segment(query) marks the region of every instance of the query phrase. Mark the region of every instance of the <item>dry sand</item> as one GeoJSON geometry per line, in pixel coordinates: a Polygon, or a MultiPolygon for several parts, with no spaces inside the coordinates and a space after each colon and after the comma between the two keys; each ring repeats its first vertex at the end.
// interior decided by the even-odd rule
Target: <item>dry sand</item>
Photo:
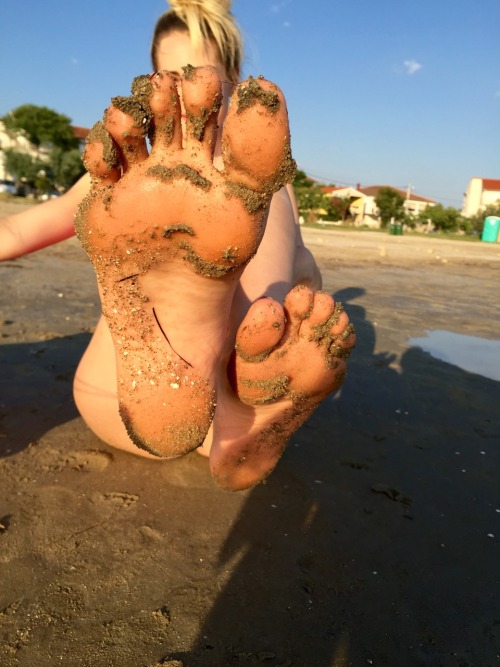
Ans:
{"type": "Polygon", "coordinates": [[[91,267],[74,240],[1,266],[0,525],[0,662],[1,666],[151,667],[158,664],[185,667],[239,665],[338,667],[373,665],[395,667],[492,667],[498,664],[500,611],[498,603],[500,384],[433,358],[407,343],[409,338],[436,329],[499,339],[500,245],[389,236],[378,232],[304,231],[305,237],[324,271],[326,289],[343,300],[359,333],[359,344],[352,356],[348,380],[340,395],[327,400],[294,438],[269,482],[247,492],[229,493],[214,487],[205,460],[195,454],[163,465],[112,450],[96,438],[78,416],[71,397],[71,378],[100,311],[91,267]]]}

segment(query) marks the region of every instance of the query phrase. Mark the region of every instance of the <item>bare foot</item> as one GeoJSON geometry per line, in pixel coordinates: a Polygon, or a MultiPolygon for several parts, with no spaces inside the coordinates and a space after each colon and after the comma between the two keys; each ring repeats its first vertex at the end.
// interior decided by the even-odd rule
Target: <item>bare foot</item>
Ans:
{"type": "Polygon", "coordinates": [[[221,487],[238,490],[250,487],[263,480],[275,467],[290,437],[328,394],[338,389],[344,381],[346,372],[346,360],[355,343],[354,329],[341,305],[324,292],[314,292],[307,287],[297,286],[287,294],[283,307],[271,298],[260,299],[253,304],[237,332],[236,349],[229,366],[228,381],[220,392],[210,452],[211,472],[221,487]]]}
{"type": "Polygon", "coordinates": [[[83,159],[94,181],[90,195],[82,202],[75,223],[77,234],[87,252],[97,274],[103,310],[113,341],[116,357],[120,414],[131,439],[138,447],[161,457],[179,456],[202,444],[214,414],[217,367],[227,338],[229,312],[235,287],[243,268],[256,251],[264,232],[267,208],[273,193],[294,176],[294,164],[290,156],[287,111],[281,91],[269,81],[250,79],[235,88],[222,133],[224,170],[220,171],[213,166],[222,83],[212,67],[194,68],[187,66],[181,84],[180,99],[175,80],[166,72],[135,78],[130,98],[114,98],[104,117],[92,130],[83,159]],[[153,147],[148,155],[146,135],[150,138],[153,147]],[[183,138],[181,120],[185,115],[186,133],[183,138]]]}

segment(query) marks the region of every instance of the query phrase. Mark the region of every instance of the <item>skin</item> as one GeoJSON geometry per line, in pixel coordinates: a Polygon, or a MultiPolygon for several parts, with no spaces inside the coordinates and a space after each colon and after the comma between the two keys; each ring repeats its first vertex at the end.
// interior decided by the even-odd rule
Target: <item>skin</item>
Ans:
{"type": "MultiPolygon", "coordinates": [[[[296,240],[300,238],[288,189],[284,188],[272,198],[266,231],[256,256],[246,267],[236,289],[231,316],[231,334],[228,338],[227,356],[231,350],[236,330],[251,303],[261,296],[270,296],[282,302],[290,287],[299,282],[308,283],[315,288],[320,288],[319,272],[308,251],[296,240]],[[282,249],[277,258],[275,250],[276,246],[282,249]],[[296,266],[301,270],[301,275],[297,275],[296,266]]],[[[75,400],[88,425],[104,440],[114,446],[139,455],[150,457],[148,453],[139,449],[130,441],[118,412],[116,404],[116,373],[110,333],[105,321],[101,317],[88,349],[82,359],[75,378],[75,400]]],[[[182,74],[182,69],[187,63],[197,66],[209,65],[215,67],[225,84],[223,93],[234,87],[228,81],[213,43],[208,43],[204,54],[194,53],[187,33],[172,33],[160,40],[158,60],[160,68],[167,70],[178,77],[182,74]]],[[[214,154],[214,165],[221,167],[221,151],[220,136],[218,134],[214,154]]],[[[198,451],[205,455],[209,455],[212,438],[210,433],[206,442],[198,451]]],[[[219,117],[219,123],[227,110],[226,95],[219,117]]],[[[185,113],[183,108],[183,126],[185,128],[185,113]]]]}
{"type": "MultiPolygon", "coordinates": [[[[295,283],[294,264],[297,254],[297,227],[288,190],[284,187],[272,198],[265,235],[255,257],[245,268],[236,287],[230,319],[226,348],[220,351],[220,358],[227,359],[233,347],[236,330],[252,302],[263,295],[270,296],[282,301],[290,288],[295,283]],[[283,248],[277,258],[275,251],[276,247],[283,248]]],[[[118,412],[116,397],[117,378],[110,332],[105,320],[101,318],[88,348],[80,364],[75,378],[74,389],[76,403],[82,415],[92,430],[109,444],[143,456],[151,455],[137,447],[128,436],[118,412]]],[[[228,79],[219,59],[215,46],[209,41],[203,53],[193,52],[188,33],[171,33],[160,40],[158,59],[160,68],[169,72],[178,80],[183,74],[182,68],[189,63],[195,67],[212,66],[223,80],[224,101],[220,111],[218,121],[220,127],[227,112],[228,96],[235,86],[228,79]]],[[[189,330],[196,333],[193,340],[173,339],[173,347],[177,350],[186,350],[185,357],[194,350],[203,355],[198,338],[199,327],[204,326],[203,341],[214,349],[219,345],[220,334],[216,333],[211,343],[207,333],[205,315],[199,323],[193,321],[189,330]]],[[[214,165],[220,169],[222,165],[221,150],[221,133],[217,132],[214,154],[214,165]]],[[[181,113],[183,132],[185,142],[186,114],[179,84],[181,100],[181,113]]],[[[208,457],[212,438],[210,434],[205,444],[198,451],[208,457]]],[[[190,290],[196,280],[196,276],[190,276],[190,290]]],[[[310,267],[316,266],[311,258],[310,267]]],[[[205,374],[213,371],[205,368],[205,374]]]]}
{"type": "Polygon", "coordinates": [[[287,166],[289,135],[285,100],[277,87],[263,79],[240,85],[225,119],[221,135],[224,152],[223,171],[214,167],[212,154],[216,136],[220,79],[214,67],[198,67],[178,83],[166,70],[145,81],[154,130],[153,146],[149,155],[142,134],[144,112],[128,114],[126,110],[135,108],[133,99],[114,101],[85,151],[84,160],[94,179],[92,193],[83,203],[76,222],[77,232],[96,270],[105,319],[113,339],[116,358],[120,414],[135,445],[164,458],[179,455],[201,445],[210,425],[216,394],[218,367],[225,352],[231,306],[237,282],[248,260],[254,255],[263,234],[268,204],[277,185],[270,186],[287,166]],[[262,203],[249,208],[233,189],[262,203]],[[240,110],[239,95],[252,96],[254,102],[240,110]],[[102,155],[121,155],[121,170],[102,155]],[[179,119],[186,108],[186,130],[182,138],[179,119]],[[277,106],[269,108],[259,100],[273,98],[277,106]],[[205,119],[204,132],[199,133],[200,119],[205,119]],[[180,91],[182,104],[177,97],[176,88],[180,91]]]}
{"type": "MultiPolygon", "coordinates": [[[[261,297],[273,297],[277,310],[292,287],[300,283],[316,290],[321,287],[321,277],[312,256],[303,246],[298,225],[296,205],[291,187],[286,186],[273,196],[269,211],[266,230],[256,255],[245,268],[235,287],[227,339],[219,354],[218,387],[218,405],[213,426],[199,452],[211,458],[211,467],[216,480],[226,488],[245,488],[258,482],[269,473],[276,463],[289,436],[307,417],[322,398],[341,384],[341,373],[331,374],[311,396],[299,419],[289,420],[289,411],[297,392],[270,406],[250,406],[238,398],[238,383],[228,383],[225,368],[230,359],[237,330],[252,303],[261,297]],[[287,432],[280,442],[272,444],[271,451],[245,468],[241,463],[241,457],[269,425],[279,424],[280,418],[287,432]]],[[[117,377],[112,338],[106,321],[101,316],[90,344],[81,361],[75,379],[74,390],[76,403],[90,428],[109,444],[139,455],[156,458],[136,446],[130,439],[118,412],[117,377]]],[[[0,221],[0,259],[8,259],[31,252],[69,237],[74,233],[73,220],[78,204],[89,191],[90,179],[86,176],[61,198],[0,221]]],[[[227,112],[228,94],[234,86],[228,79],[213,43],[208,42],[203,54],[193,52],[188,34],[175,32],[166,36],[160,41],[158,57],[160,69],[170,71],[177,80],[188,63],[196,67],[208,65],[214,67],[223,82],[224,102],[219,113],[219,126],[227,112]]],[[[214,166],[221,169],[221,135],[216,133],[214,166]]],[[[257,375],[273,376],[274,370],[272,360],[259,368],[257,375]]],[[[186,115],[181,94],[181,111],[183,134],[186,130],[186,115]]],[[[355,343],[351,334],[342,343],[347,350],[355,343]]],[[[252,378],[253,366],[245,366],[246,379],[252,378]]],[[[347,331],[348,323],[347,319],[341,321],[340,333],[347,331]]]]}

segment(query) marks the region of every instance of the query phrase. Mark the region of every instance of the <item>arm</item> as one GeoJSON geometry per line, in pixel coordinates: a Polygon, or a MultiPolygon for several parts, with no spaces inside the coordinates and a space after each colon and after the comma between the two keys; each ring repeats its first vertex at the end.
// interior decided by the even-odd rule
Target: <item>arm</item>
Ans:
{"type": "Polygon", "coordinates": [[[86,173],[68,192],[56,199],[32,207],[21,212],[4,218],[0,220],[0,261],[18,257],[59,242],[74,235],[74,218],[79,204],[89,191],[90,187],[90,176],[86,173]]]}

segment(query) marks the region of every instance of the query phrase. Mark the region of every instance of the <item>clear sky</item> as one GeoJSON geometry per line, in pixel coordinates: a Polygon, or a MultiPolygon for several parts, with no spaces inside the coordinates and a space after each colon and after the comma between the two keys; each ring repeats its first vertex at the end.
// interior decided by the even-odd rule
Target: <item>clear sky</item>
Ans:
{"type": "MultiPolygon", "coordinates": [[[[262,74],[282,87],[288,99],[294,155],[301,169],[323,181],[335,184],[413,186],[416,193],[459,208],[470,177],[500,178],[500,0],[234,0],[233,11],[245,36],[246,51],[244,74],[262,74]]],[[[131,78],[150,71],[149,54],[150,37],[155,21],[167,6],[164,0],[85,0],[0,0],[0,116],[22,103],[42,104],[70,117],[75,125],[90,127],[99,119],[111,96],[128,94],[131,78]]]]}

